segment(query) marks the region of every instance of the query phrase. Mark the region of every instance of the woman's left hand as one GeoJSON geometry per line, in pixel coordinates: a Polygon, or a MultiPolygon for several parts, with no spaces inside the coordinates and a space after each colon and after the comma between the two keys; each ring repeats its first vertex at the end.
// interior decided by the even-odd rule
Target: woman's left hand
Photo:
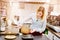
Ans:
{"type": "Polygon", "coordinates": [[[32,33],[36,31],[35,29],[31,30],[30,29],[30,33],[32,33]]]}
{"type": "Polygon", "coordinates": [[[42,31],[38,32],[41,33],[42,33],[42,31]]]}

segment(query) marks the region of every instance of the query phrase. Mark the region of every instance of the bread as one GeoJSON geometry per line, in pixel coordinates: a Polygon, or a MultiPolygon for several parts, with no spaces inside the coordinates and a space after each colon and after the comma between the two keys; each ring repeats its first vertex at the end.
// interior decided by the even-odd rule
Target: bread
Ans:
{"type": "Polygon", "coordinates": [[[30,30],[29,27],[23,26],[22,25],[21,32],[21,33],[25,34],[29,34],[30,30]]]}

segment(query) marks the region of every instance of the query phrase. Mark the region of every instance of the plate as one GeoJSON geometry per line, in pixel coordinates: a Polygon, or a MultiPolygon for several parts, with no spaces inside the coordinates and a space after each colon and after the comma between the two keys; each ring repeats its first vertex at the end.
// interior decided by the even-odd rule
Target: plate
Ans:
{"type": "Polygon", "coordinates": [[[5,39],[15,39],[17,37],[14,35],[7,35],[6,34],[5,39]]]}

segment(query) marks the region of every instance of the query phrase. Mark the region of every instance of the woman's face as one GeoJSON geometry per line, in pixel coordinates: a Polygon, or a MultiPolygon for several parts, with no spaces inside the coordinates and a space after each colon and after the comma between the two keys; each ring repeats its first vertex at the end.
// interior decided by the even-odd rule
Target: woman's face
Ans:
{"type": "Polygon", "coordinates": [[[17,20],[19,20],[19,16],[17,16],[13,17],[17,20]]]}
{"type": "Polygon", "coordinates": [[[43,15],[41,11],[37,13],[37,17],[39,18],[43,15]]]}

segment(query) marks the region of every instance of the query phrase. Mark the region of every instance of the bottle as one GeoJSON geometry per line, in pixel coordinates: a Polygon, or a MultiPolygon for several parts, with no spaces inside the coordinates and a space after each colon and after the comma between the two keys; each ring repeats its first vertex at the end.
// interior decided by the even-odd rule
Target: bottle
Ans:
{"type": "Polygon", "coordinates": [[[47,30],[46,28],[44,33],[47,35],[48,35],[48,28],[47,30]]]}
{"type": "Polygon", "coordinates": [[[1,31],[5,31],[6,25],[5,19],[4,17],[1,21],[1,31]]]}

